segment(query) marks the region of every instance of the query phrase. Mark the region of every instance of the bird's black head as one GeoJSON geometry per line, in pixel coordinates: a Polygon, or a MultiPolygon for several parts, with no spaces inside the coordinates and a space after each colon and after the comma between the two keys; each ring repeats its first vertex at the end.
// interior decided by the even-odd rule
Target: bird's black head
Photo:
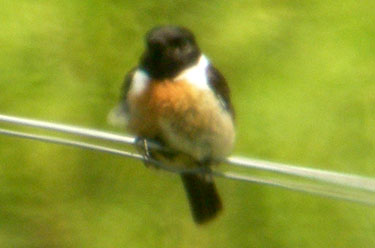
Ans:
{"type": "Polygon", "coordinates": [[[172,26],[163,26],[154,28],[147,33],[146,38],[146,50],[141,59],[140,66],[149,73],[152,78],[161,79],[171,78],[175,76],[184,69],[196,63],[200,56],[200,51],[197,45],[193,34],[187,28],[172,26]]]}

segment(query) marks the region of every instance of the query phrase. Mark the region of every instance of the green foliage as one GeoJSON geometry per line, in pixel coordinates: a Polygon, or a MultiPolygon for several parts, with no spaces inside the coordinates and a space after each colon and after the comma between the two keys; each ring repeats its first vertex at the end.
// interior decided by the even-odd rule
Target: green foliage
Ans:
{"type": "MultiPolygon", "coordinates": [[[[177,24],[187,26],[195,32],[203,50],[228,79],[237,113],[238,136],[235,154],[371,176],[375,175],[375,35],[374,1],[299,1],[295,0],[281,1],[198,1],[166,0],[152,1],[0,0],[0,112],[9,114],[111,130],[106,121],[106,115],[116,102],[125,72],[135,65],[143,49],[143,35],[150,28],[159,24],[177,24]]],[[[108,155],[5,137],[0,137],[0,247],[256,247],[375,247],[375,209],[352,204],[261,186],[223,180],[217,180],[225,205],[225,211],[219,219],[206,226],[198,227],[193,224],[178,177],[161,172],[144,169],[140,163],[108,155]]]]}

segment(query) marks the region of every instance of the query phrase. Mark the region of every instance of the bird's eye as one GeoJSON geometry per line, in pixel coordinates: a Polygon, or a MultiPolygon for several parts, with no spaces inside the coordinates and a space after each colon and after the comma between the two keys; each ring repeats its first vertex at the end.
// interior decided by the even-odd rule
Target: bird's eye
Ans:
{"type": "Polygon", "coordinates": [[[151,51],[152,50],[162,50],[163,46],[161,42],[149,42],[148,45],[151,51]]]}
{"type": "Polygon", "coordinates": [[[172,41],[172,46],[182,48],[180,47],[185,47],[188,43],[189,42],[185,39],[176,39],[172,41]]]}

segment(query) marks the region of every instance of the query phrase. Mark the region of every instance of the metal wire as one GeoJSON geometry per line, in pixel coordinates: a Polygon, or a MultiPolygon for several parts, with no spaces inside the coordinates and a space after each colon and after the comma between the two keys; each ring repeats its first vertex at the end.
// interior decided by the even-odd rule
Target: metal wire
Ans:
{"type": "Polygon", "coordinates": [[[362,176],[355,175],[322,170],[289,165],[267,161],[260,160],[254,159],[236,157],[232,157],[227,160],[229,164],[241,167],[256,169],[273,172],[281,174],[296,176],[333,184],[355,188],[368,191],[375,192],[375,179],[362,176]]]}
{"type": "Polygon", "coordinates": [[[146,163],[151,164],[158,168],[163,169],[170,172],[179,173],[187,172],[191,173],[204,172],[204,170],[198,169],[192,169],[194,170],[189,169],[177,168],[165,165],[155,160],[151,159],[147,159],[143,156],[139,154],[99,145],[96,145],[85,142],[74,141],[72,140],[53,137],[50,136],[31,134],[23,132],[19,132],[0,128],[0,134],[4,135],[33,140],[62,145],[67,146],[76,147],[84,149],[102,152],[134,159],[140,160],[146,163]]]}
{"type": "MultiPolygon", "coordinates": [[[[354,175],[334,172],[301,167],[271,162],[253,159],[237,157],[232,157],[222,161],[230,165],[253,169],[311,180],[308,182],[298,182],[294,179],[278,179],[260,178],[259,176],[238,174],[231,172],[212,171],[211,173],[216,176],[234,180],[263,184],[301,192],[313,194],[332,198],[360,203],[375,206],[375,179],[354,175]],[[319,186],[319,183],[326,183],[332,185],[330,186],[324,184],[319,186]],[[332,186],[342,186],[339,188],[333,188],[332,186]],[[353,189],[358,191],[353,192],[353,189]]],[[[10,136],[69,146],[77,147],[126,157],[141,160],[167,171],[177,173],[187,172],[192,173],[206,173],[206,170],[196,169],[185,169],[168,166],[154,160],[146,159],[141,155],[105,146],[48,136],[20,132],[4,129],[0,129],[0,134],[10,136]]],[[[130,145],[136,145],[135,138],[133,137],[78,127],[33,120],[11,116],[0,115],[0,122],[8,123],[50,130],[65,133],[130,145]]],[[[164,149],[156,144],[152,144],[151,149],[164,149]]]]}
{"type": "MultiPolygon", "coordinates": [[[[270,186],[279,187],[290,190],[312,194],[336,199],[350,201],[364,204],[372,206],[375,206],[375,199],[371,198],[365,198],[339,192],[330,191],[328,188],[306,183],[298,183],[290,181],[286,181],[271,179],[273,180],[259,178],[255,176],[246,176],[228,172],[212,171],[211,173],[215,176],[221,177],[233,180],[255,183],[268,185],[270,186]]],[[[157,161],[148,159],[147,160],[141,155],[117,149],[91,144],[84,142],[79,142],[66,139],[51,137],[49,136],[37,135],[3,129],[0,128],[0,134],[15,137],[35,140],[50,143],[81,148],[90,150],[97,151],[139,160],[152,164],[158,168],[175,173],[199,173],[197,172],[203,173],[206,171],[198,170],[192,170],[167,166],[157,161]]]]}

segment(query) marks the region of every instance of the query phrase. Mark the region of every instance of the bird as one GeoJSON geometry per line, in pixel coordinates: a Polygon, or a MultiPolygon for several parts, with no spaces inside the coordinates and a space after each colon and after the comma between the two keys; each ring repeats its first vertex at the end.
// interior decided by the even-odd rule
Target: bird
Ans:
{"type": "Polygon", "coordinates": [[[138,64],[127,73],[123,84],[119,103],[109,115],[110,122],[119,125],[125,124],[130,132],[140,140],[154,142],[166,148],[165,152],[149,150],[146,142],[144,150],[148,157],[169,165],[187,169],[196,168],[203,168],[206,173],[194,173],[184,170],[180,174],[190,207],[194,222],[198,224],[206,223],[214,219],[221,212],[223,205],[215,184],[213,177],[210,173],[212,167],[218,164],[232,152],[235,139],[235,115],[229,88],[224,77],[201,51],[194,35],[188,28],[180,26],[167,25],[154,27],[145,34],[145,50],[140,57],[138,64]]]}

